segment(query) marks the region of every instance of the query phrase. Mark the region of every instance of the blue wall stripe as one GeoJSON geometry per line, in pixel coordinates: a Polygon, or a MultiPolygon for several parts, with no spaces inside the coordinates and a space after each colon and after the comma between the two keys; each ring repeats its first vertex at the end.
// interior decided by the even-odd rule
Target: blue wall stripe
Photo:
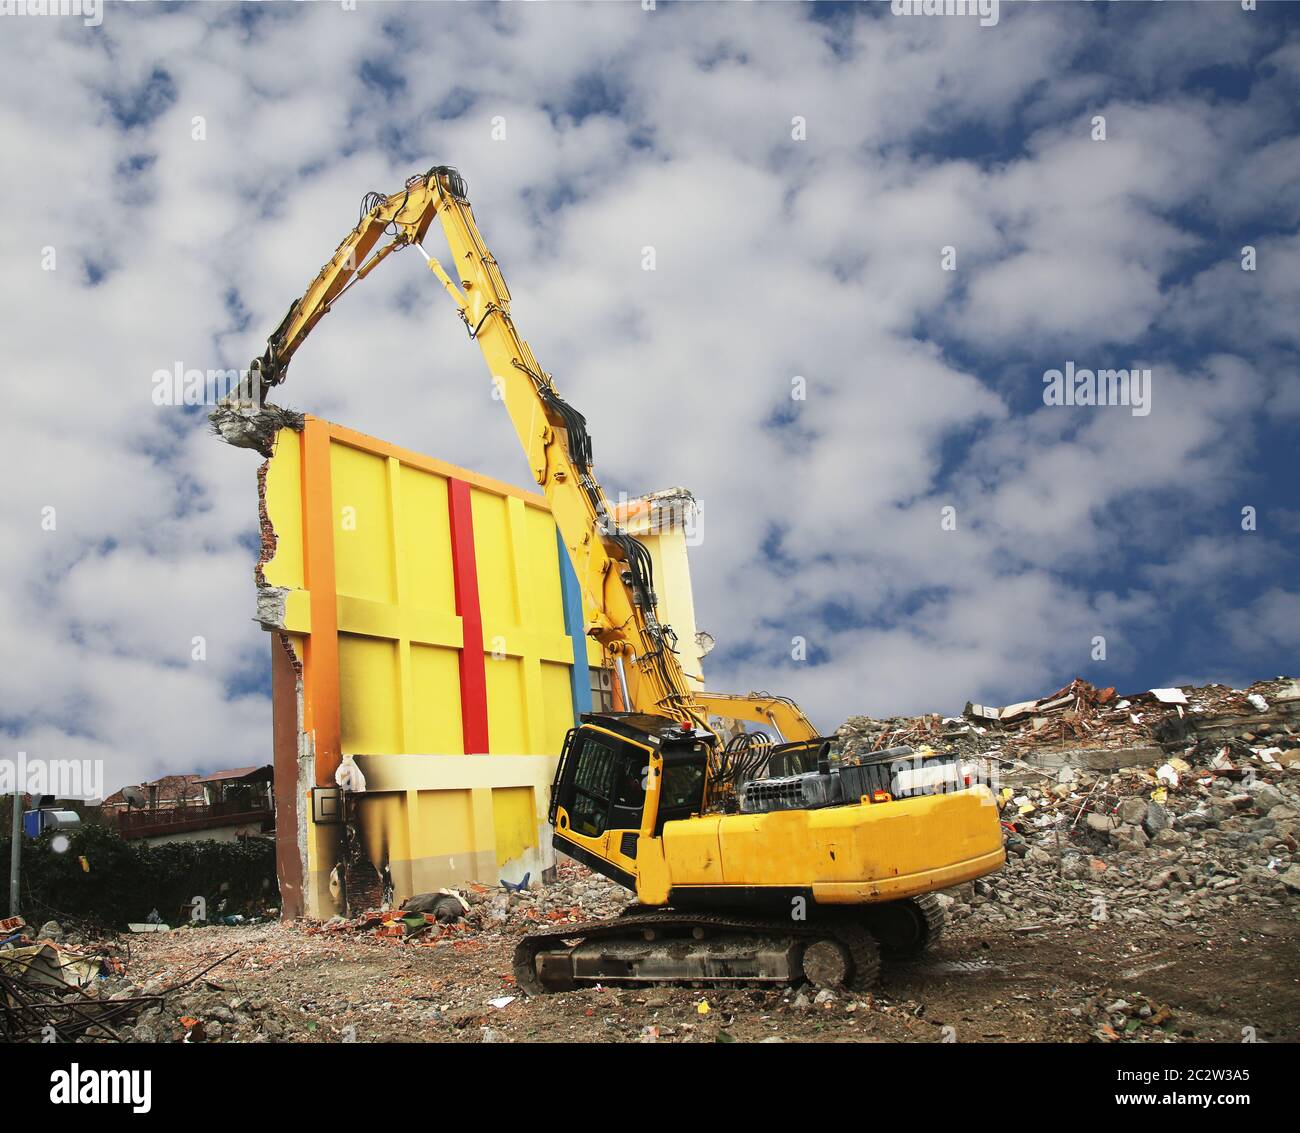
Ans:
{"type": "Polygon", "coordinates": [[[566,548],[557,528],[556,535],[560,569],[565,628],[572,641],[574,659],[571,674],[571,690],[575,725],[581,714],[592,711],[592,701],[586,643],[582,595],[577,577],[566,548]]]}

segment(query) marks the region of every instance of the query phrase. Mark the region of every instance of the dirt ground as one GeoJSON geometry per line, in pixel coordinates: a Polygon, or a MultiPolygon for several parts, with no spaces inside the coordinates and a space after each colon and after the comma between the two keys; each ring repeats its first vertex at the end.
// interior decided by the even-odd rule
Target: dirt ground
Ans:
{"type": "Polygon", "coordinates": [[[1245,908],[1187,930],[1093,922],[1080,926],[952,925],[925,961],[886,967],[876,993],[814,1002],[815,989],[592,988],[530,1000],[518,993],[508,972],[517,931],[454,933],[430,944],[371,935],[311,933],[301,923],[206,927],[131,939],[126,977],[134,982],[171,982],[235,950],[235,954],[138,1026],[136,1039],[244,1041],[580,1041],[823,1041],[1006,1042],[1029,1041],[1300,1041],[1300,922],[1290,909],[1282,919],[1261,920],[1245,908]]]}

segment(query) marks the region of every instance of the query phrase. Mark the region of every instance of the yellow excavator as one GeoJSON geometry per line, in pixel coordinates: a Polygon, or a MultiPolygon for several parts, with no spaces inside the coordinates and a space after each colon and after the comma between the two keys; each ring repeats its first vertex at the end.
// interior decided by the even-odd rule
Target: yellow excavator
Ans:
{"type": "Polygon", "coordinates": [[[703,693],[691,688],[677,659],[673,630],[658,618],[651,557],[617,522],[592,469],[592,445],[584,417],[565,401],[514,326],[505,279],[477,229],[462,177],[452,167],[438,166],[408,179],[400,193],[365,195],[357,224],[300,299],[295,301],[250,370],[252,388],[263,407],[304,338],[341,295],[396,250],[415,247],[453,302],[468,333],[479,345],[537,482],[544,492],[592,612],[585,632],[600,645],[627,711],[585,715],[563,742],[551,791],[549,814],[555,849],[626,887],[638,898],[619,917],[531,932],[519,942],[513,964],[518,985],[530,995],[604,982],[793,983],[866,989],[877,979],[881,956],[914,956],[932,944],[944,921],[935,892],[996,871],[1005,859],[997,806],[988,787],[968,780],[956,758],[893,749],[848,763],[832,757],[831,746],[793,702],[780,696],[703,693]],[[446,267],[424,247],[433,220],[439,220],[452,256],[446,267]]]}

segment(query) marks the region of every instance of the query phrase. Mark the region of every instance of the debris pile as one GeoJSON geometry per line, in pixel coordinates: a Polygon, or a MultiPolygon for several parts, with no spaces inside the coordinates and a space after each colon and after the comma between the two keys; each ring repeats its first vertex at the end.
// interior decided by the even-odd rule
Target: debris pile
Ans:
{"type": "Polygon", "coordinates": [[[1079,678],[1048,696],[995,708],[970,701],[960,717],[929,715],[883,719],[851,716],[837,732],[837,749],[845,759],[901,745],[956,752],[962,756],[1049,761],[1065,752],[1155,748],[1170,751],[1181,749],[1193,735],[1230,738],[1279,729],[1293,737],[1300,728],[1300,681],[1280,676],[1239,691],[1222,685],[1150,690],[1121,696],[1112,688],[1099,689],[1079,678]]]}
{"type": "MultiPolygon", "coordinates": [[[[990,773],[1009,851],[1006,870],[940,895],[951,920],[994,924],[1019,935],[1059,926],[1098,927],[1107,922],[1170,929],[1248,908],[1266,925],[1272,912],[1284,919],[1300,891],[1300,681],[1282,677],[1238,690],[1219,685],[1152,690],[1124,696],[1079,679],[1043,698],[1000,707],[969,703],[961,717],[851,718],[839,731],[837,748],[842,759],[903,744],[950,753],[981,763],[990,773]]],[[[1106,1041],[1164,1021],[1159,1004],[1134,1008],[1095,1004],[1093,1036],[1106,1041]]]]}
{"type": "Polygon", "coordinates": [[[1195,742],[1157,767],[1131,767],[1103,775],[1064,767],[1053,773],[1022,765],[1004,773],[998,799],[1009,853],[1006,870],[941,896],[953,917],[1006,922],[1018,933],[1047,925],[1146,922],[1171,928],[1222,914],[1237,905],[1280,916],[1300,891],[1300,745],[1290,733],[1265,737],[1263,741],[1195,742]]]}
{"type": "Polygon", "coordinates": [[[289,1019],[283,1006],[260,996],[251,996],[228,989],[218,981],[204,981],[165,1001],[142,1012],[126,1037],[133,1042],[256,1042],[279,1041],[289,1037],[295,1028],[295,1020],[289,1019]]]}
{"type": "MultiPolygon", "coordinates": [[[[1300,891],[1300,858],[1297,854],[1298,776],[1291,771],[1288,786],[1265,782],[1254,791],[1242,791],[1237,783],[1217,777],[1199,778],[1177,794],[1136,779],[1106,785],[1100,809],[1085,812],[1086,824],[1069,831],[1054,819],[1045,827],[1028,827],[1018,818],[1008,824],[1008,867],[1003,872],[953,892],[953,913],[960,918],[968,909],[987,920],[1018,921],[1018,932],[1040,924],[1149,920],[1171,927],[1205,918],[1245,901],[1259,910],[1280,909],[1300,891]],[[1141,790],[1111,804],[1115,786],[1141,790]]],[[[1079,783],[1071,794],[1087,793],[1079,783]]],[[[1006,810],[1020,810],[1013,798],[1006,810]]]]}
{"type": "Polygon", "coordinates": [[[142,987],[126,978],[128,951],[111,942],[77,948],[63,942],[66,934],[58,923],[50,920],[35,931],[18,916],[0,922],[0,943],[0,1042],[111,1042],[140,1041],[142,1027],[147,1041],[153,1041],[151,1027],[168,1005],[168,997],[192,994],[191,987],[223,960],[216,961],[187,978],[172,982],[154,980],[142,987]]]}
{"type": "Polygon", "coordinates": [[[503,886],[494,890],[470,889],[471,918],[486,927],[510,926],[525,929],[537,922],[570,923],[617,915],[633,898],[631,893],[616,883],[566,858],[561,858],[553,881],[543,885],[537,885],[503,886]]]}
{"type": "Polygon", "coordinates": [[[557,867],[555,880],[545,885],[526,876],[520,883],[503,883],[496,888],[472,883],[463,891],[445,889],[408,898],[399,909],[375,909],[350,919],[338,916],[307,930],[312,933],[368,934],[393,941],[434,945],[470,933],[516,928],[522,931],[537,923],[570,923],[617,915],[632,899],[632,894],[617,884],[565,858],[557,867]]]}
{"type": "Polygon", "coordinates": [[[625,889],[565,858],[551,884],[527,876],[519,882],[421,894],[404,901],[402,908],[374,910],[356,918],[298,924],[194,925],[131,939],[136,952],[128,978],[110,986],[133,995],[167,997],[145,1005],[119,1037],[144,1042],[364,1041],[390,1030],[393,1039],[426,1032],[490,1042],[488,1022],[520,999],[507,963],[497,975],[495,955],[509,956],[517,937],[537,923],[564,923],[617,914],[632,897],[625,889]],[[340,956],[352,961],[384,951],[372,961],[385,975],[368,981],[364,991],[339,984],[331,974],[340,956]],[[266,978],[302,980],[308,992],[285,1001],[251,988],[266,978]],[[442,974],[448,964],[471,964],[493,990],[487,992],[442,974]],[[237,937],[241,948],[209,964],[215,949],[237,937]],[[198,966],[205,967],[203,978],[188,978],[183,988],[171,986],[198,966]],[[337,1001],[340,994],[347,999],[347,1020],[339,1019],[337,1001]]]}
{"type": "Polygon", "coordinates": [[[1103,1042],[1114,1042],[1126,1039],[1151,1038],[1155,1041],[1166,1041],[1166,1036],[1176,1024],[1174,1013],[1168,1005],[1137,994],[1131,1002],[1123,997],[1107,1003],[1104,997],[1095,998],[1071,1009],[1070,1013],[1077,1018],[1085,1019],[1093,1028],[1092,1034],[1094,1038],[1103,1042]]]}

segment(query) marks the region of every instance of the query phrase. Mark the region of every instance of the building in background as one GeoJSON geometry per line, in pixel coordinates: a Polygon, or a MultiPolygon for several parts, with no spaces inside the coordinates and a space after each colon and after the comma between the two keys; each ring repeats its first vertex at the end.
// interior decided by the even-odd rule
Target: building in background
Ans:
{"type": "Polygon", "coordinates": [[[105,821],[115,825],[119,814],[132,809],[147,810],[155,812],[169,810],[179,807],[196,806],[202,802],[204,797],[202,789],[196,782],[200,776],[196,773],[163,776],[158,779],[132,787],[125,787],[106,798],[101,805],[101,813],[105,821]]]}
{"type": "Polygon", "coordinates": [[[237,768],[204,775],[193,774],[165,776],[157,780],[121,790],[105,799],[101,809],[102,820],[128,839],[143,839],[153,843],[206,840],[229,841],[268,834],[274,830],[273,767],[267,765],[237,768]]]}
{"type": "Polygon", "coordinates": [[[662,620],[672,628],[677,637],[676,647],[683,670],[695,689],[704,688],[703,659],[712,647],[712,637],[697,628],[687,547],[699,545],[703,537],[703,512],[692,493],[680,486],[619,502],[613,509],[615,518],[626,531],[645,545],[651,554],[659,613],[662,620]]]}

